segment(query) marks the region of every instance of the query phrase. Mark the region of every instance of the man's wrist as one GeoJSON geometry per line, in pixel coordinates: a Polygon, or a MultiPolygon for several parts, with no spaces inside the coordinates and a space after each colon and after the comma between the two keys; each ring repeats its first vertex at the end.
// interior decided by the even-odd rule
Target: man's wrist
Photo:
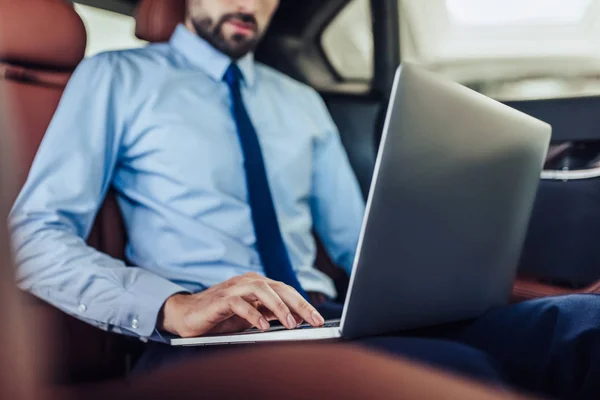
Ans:
{"type": "Polygon", "coordinates": [[[190,295],[189,293],[177,293],[168,298],[161,309],[157,323],[157,327],[158,331],[167,332],[178,336],[179,332],[178,327],[182,321],[185,308],[184,303],[190,295]]]}

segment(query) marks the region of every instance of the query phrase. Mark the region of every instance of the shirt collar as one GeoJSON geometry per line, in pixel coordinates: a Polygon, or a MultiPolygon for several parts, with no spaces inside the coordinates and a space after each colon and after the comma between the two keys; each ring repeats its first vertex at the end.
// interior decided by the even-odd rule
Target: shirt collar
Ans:
{"type": "MultiPolygon", "coordinates": [[[[170,46],[185,57],[194,65],[202,69],[216,81],[221,81],[230,64],[233,62],[231,58],[218,50],[197,35],[189,31],[183,24],[179,24],[175,30],[170,40],[170,46]]],[[[254,55],[249,53],[237,62],[247,86],[252,86],[255,81],[255,74],[254,55]]]]}

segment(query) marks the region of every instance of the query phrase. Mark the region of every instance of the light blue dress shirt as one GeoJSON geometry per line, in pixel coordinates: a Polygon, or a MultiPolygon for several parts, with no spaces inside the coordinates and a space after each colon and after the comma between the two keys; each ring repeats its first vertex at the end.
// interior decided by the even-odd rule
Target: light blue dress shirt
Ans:
{"type": "MultiPolygon", "coordinates": [[[[83,61],[72,78],[39,149],[27,181],[10,215],[20,286],[70,314],[106,330],[159,340],[155,327],[158,313],[167,298],[181,291],[196,292],[247,272],[262,273],[247,197],[242,155],[230,106],[228,87],[221,79],[232,60],[180,25],[169,42],[140,49],[105,53],[83,61]],[[110,186],[115,187],[128,234],[127,256],[135,268],[95,251],[85,243],[102,200],[110,186]]],[[[249,55],[238,62],[244,76],[243,97],[260,139],[282,235],[294,268],[304,289],[335,296],[335,289],[330,279],[313,267],[316,253],[312,230],[314,226],[333,260],[350,272],[364,212],[364,202],[335,127],[321,98],[313,89],[258,63],[249,55]]]]}

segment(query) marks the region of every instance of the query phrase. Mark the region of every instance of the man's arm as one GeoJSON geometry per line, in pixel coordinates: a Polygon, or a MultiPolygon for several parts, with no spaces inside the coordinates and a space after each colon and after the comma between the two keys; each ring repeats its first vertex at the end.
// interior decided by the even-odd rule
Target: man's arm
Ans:
{"type": "Polygon", "coordinates": [[[87,246],[84,239],[88,236],[99,207],[110,185],[118,156],[127,99],[119,98],[110,53],[83,62],[72,77],[38,151],[27,181],[16,202],[9,218],[17,264],[17,275],[19,286],[66,312],[100,328],[136,336],[152,337],[159,312],[167,297],[186,290],[147,271],[137,268],[127,268],[125,264],[87,246]]]}
{"type": "Polygon", "coordinates": [[[291,287],[253,274],[235,278],[195,295],[187,295],[185,289],[143,269],[130,267],[87,246],[84,239],[88,236],[100,204],[110,185],[118,158],[127,104],[127,95],[119,93],[109,53],[86,61],[79,67],[70,82],[36,156],[27,181],[18,198],[9,219],[12,231],[17,263],[17,275],[20,286],[68,313],[101,328],[135,336],[162,339],[157,329],[182,336],[197,336],[209,333],[235,332],[252,326],[268,330],[268,320],[279,319],[287,328],[294,328],[302,319],[316,326],[324,322],[320,314],[291,287]]]}
{"type": "Polygon", "coordinates": [[[314,221],[314,226],[325,247],[335,263],[344,268],[350,275],[365,210],[365,205],[358,182],[354,174],[339,136],[339,133],[323,101],[318,94],[314,93],[315,98],[313,102],[318,125],[322,130],[322,135],[316,142],[314,146],[314,159],[313,184],[311,202],[311,209],[314,221]]]}

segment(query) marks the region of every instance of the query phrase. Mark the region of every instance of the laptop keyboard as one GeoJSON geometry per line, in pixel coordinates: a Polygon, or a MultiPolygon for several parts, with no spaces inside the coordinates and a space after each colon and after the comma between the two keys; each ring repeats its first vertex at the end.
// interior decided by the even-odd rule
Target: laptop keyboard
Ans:
{"type": "MultiPolygon", "coordinates": [[[[336,328],[340,326],[340,320],[327,320],[323,326],[319,327],[312,327],[310,324],[306,323],[300,325],[295,329],[315,329],[332,328],[336,328]]],[[[287,328],[280,323],[273,321],[270,329],[265,332],[271,332],[287,330],[287,328]]],[[[260,333],[263,331],[253,328],[240,333],[232,334],[234,335],[251,334],[256,333],[260,333]]],[[[231,333],[227,335],[232,335],[231,333]]]]}
{"type": "Polygon", "coordinates": [[[314,329],[331,328],[335,328],[340,326],[340,320],[333,320],[331,321],[326,321],[324,325],[320,327],[314,327],[307,323],[302,324],[295,329],[314,329]]]}

